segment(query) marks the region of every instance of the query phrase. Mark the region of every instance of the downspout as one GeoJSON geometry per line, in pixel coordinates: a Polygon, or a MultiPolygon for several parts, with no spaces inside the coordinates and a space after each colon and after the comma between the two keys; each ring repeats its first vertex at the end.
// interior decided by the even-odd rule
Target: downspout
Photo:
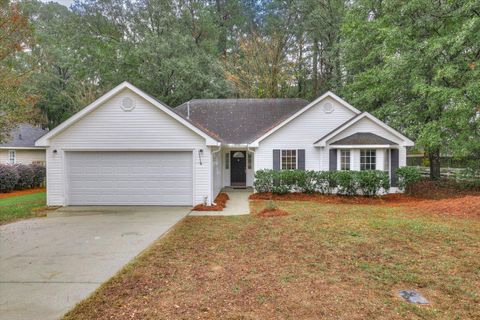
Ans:
{"type": "MultiPolygon", "coordinates": [[[[221,145],[219,142],[218,149],[211,152],[212,157],[212,161],[215,153],[217,153],[221,151],[221,145]]],[[[213,198],[213,161],[212,162],[211,160],[212,166],[212,182],[211,187],[212,189],[211,192],[213,198]]],[[[216,205],[216,203],[212,201],[215,199],[212,199],[211,203],[212,205],[216,205]]]]}

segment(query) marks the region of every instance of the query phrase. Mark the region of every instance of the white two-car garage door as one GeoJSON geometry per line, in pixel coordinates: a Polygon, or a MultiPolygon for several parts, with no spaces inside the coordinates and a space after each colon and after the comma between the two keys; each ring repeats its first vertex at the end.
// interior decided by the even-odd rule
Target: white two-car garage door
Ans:
{"type": "Polygon", "coordinates": [[[96,152],[66,152],[67,170],[67,205],[192,205],[193,199],[193,165],[192,152],[96,152]]]}

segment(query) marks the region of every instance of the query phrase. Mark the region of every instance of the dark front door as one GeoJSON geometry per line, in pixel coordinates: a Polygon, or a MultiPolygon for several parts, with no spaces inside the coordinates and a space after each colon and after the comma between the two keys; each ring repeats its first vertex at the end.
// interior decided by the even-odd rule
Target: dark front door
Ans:
{"type": "Polygon", "coordinates": [[[246,186],[246,151],[231,151],[231,186],[246,186]]]}

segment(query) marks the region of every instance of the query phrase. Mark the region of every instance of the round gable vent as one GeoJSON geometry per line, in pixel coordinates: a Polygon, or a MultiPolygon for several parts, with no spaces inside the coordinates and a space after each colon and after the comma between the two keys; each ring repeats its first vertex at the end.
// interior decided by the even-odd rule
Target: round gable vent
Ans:
{"type": "Polygon", "coordinates": [[[128,97],[126,97],[122,99],[121,104],[121,108],[125,111],[132,111],[135,107],[135,102],[132,98],[128,97]]]}
{"type": "Polygon", "coordinates": [[[323,109],[325,113],[330,113],[334,111],[334,105],[332,103],[328,102],[327,102],[323,105],[323,109]]]}

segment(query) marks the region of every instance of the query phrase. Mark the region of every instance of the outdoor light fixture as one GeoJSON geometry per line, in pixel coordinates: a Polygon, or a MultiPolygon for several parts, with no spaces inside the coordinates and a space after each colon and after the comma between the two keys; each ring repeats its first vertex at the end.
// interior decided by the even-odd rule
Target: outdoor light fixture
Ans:
{"type": "Polygon", "coordinates": [[[199,159],[200,165],[202,165],[202,161],[203,149],[200,149],[199,152],[199,159]]]}

